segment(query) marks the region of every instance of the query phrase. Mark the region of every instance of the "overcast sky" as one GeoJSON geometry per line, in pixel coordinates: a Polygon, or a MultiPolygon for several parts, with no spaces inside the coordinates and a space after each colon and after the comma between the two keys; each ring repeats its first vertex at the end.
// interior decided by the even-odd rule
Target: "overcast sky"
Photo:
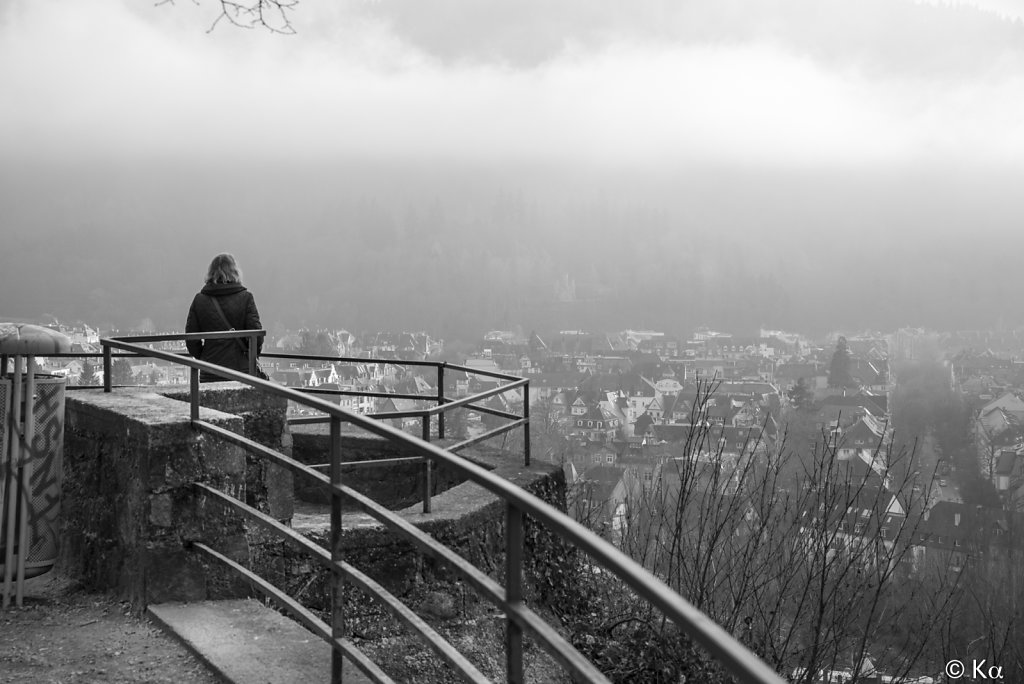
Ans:
{"type": "MultiPolygon", "coordinates": [[[[288,37],[221,26],[205,32],[217,12],[211,0],[160,6],[126,0],[7,0],[0,27],[1,147],[16,156],[187,155],[345,156],[559,160],[650,164],[707,159],[732,163],[776,165],[862,165],[919,159],[1020,161],[1024,155],[1024,31],[987,17],[965,15],[962,23],[932,16],[903,2],[664,2],[498,2],[327,1],[305,0],[292,15],[299,35],[288,37]]],[[[989,0],[975,4],[1012,13],[1014,1],[989,0]]]]}
{"type": "MultiPolygon", "coordinates": [[[[992,224],[1005,233],[1024,213],[1018,198],[1024,164],[1024,8],[1015,0],[928,3],[899,0],[646,0],[624,3],[607,0],[478,0],[303,0],[292,15],[296,36],[235,28],[223,22],[210,32],[219,5],[211,0],[165,4],[132,0],[5,0],[0,11],[0,173],[9,181],[29,167],[46,178],[118,166],[124,194],[90,193],[92,205],[142,202],[123,177],[165,163],[245,170],[252,163],[391,165],[433,169],[462,165],[484,169],[558,167],[568,193],[578,179],[595,170],[651,178],[694,166],[772,181],[777,173],[874,179],[906,168],[945,179],[939,186],[961,188],[963,202],[985,204],[992,224]]],[[[60,232],[60,215],[37,213],[38,195],[12,190],[3,198],[18,219],[60,232]]],[[[192,204],[217,201],[218,189],[205,180],[202,191],[185,187],[192,204]]],[[[916,187],[891,216],[915,213],[926,191],[916,187]]],[[[968,235],[979,226],[952,223],[943,229],[968,235]]],[[[718,189],[722,203],[736,203],[725,181],[718,189]]],[[[443,185],[444,174],[425,173],[420,181],[443,185]]],[[[933,209],[943,215],[948,197],[937,197],[933,209]]],[[[47,201],[61,202],[61,180],[47,201]]],[[[90,209],[68,199],[77,217],[90,209]]],[[[529,186],[505,176],[501,187],[529,186]]],[[[265,193],[273,195],[275,179],[268,178],[265,193]]],[[[928,227],[897,226],[911,233],[928,227]]],[[[455,184],[440,194],[458,195],[455,184]]]]}

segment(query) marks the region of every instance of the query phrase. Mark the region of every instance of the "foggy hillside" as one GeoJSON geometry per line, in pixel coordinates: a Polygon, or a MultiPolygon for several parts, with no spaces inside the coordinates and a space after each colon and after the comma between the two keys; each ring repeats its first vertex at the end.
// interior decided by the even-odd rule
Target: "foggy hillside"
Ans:
{"type": "Polygon", "coordinates": [[[1024,279],[1013,255],[1023,246],[1014,225],[1024,216],[990,211],[1001,188],[980,189],[970,197],[959,191],[971,179],[934,179],[918,169],[866,178],[861,174],[765,176],[694,167],[660,174],[593,173],[561,184],[558,169],[383,168],[275,165],[245,171],[171,164],[117,169],[82,168],[61,177],[41,171],[4,179],[0,201],[11,207],[18,198],[29,210],[7,215],[12,229],[0,254],[0,268],[8,282],[41,283],[4,302],[7,315],[81,316],[105,325],[127,326],[149,316],[162,328],[178,328],[211,254],[226,249],[238,255],[268,324],[430,329],[454,337],[491,327],[613,327],[645,325],[683,331],[701,323],[744,332],[762,324],[814,331],[844,326],[889,329],[906,324],[952,328],[984,325],[1015,316],[1004,295],[1021,289],[1024,279]]]}

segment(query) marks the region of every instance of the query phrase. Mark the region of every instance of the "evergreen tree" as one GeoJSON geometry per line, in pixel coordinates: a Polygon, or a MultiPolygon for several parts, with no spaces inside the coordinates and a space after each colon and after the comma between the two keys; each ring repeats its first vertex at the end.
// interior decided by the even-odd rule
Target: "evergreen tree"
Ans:
{"type": "Polygon", "coordinates": [[[82,370],[79,377],[79,384],[84,386],[100,384],[98,375],[95,371],[95,368],[87,358],[83,363],[82,370]]]}
{"type": "Polygon", "coordinates": [[[851,374],[851,355],[849,349],[848,343],[845,337],[840,336],[837,342],[836,348],[831,360],[828,375],[828,386],[834,388],[856,388],[857,384],[851,374]]]}
{"type": "Polygon", "coordinates": [[[813,401],[813,395],[804,378],[800,377],[795,385],[787,391],[787,395],[794,406],[799,410],[805,410],[809,409],[813,401]]]}
{"type": "Polygon", "coordinates": [[[126,358],[115,358],[112,363],[111,374],[111,381],[113,385],[126,385],[133,384],[134,381],[131,364],[126,358]]]}

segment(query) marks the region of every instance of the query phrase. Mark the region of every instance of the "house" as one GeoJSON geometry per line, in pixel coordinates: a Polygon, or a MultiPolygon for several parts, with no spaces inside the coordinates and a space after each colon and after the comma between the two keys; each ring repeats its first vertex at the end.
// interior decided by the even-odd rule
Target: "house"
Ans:
{"type": "Polygon", "coordinates": [[[627,518],[626,504],[628,495],[628,488],[625,479],[626,471],[625,467],[610,465],[595,465],[586,469],[573,483],[574,495],[572,503],[573,514],[576,520],[599,532],[613,543],[620,543],[627,518]]]}
{"type": "Polygon", "coordinates": [[[595,404],[586,404],[580,396],[572,406],[572,418],[571,435],[582,436],[593,442],[608,442],[615,438],[622,425],[621,420],[606,402],[599,402],[595,404]],[[580,408],[584,408],[583,412],[578,412],[580,408]]]}
{"type": "MultiPolygon", "coordinates": [[[[340,394],[329,394],[318,394],[319,398],[332,402],[344,409],[360,414],[366,414],[373,413],[376,407],[376,398],[364,395],[340,394]]],[[[350,392],[358,392],[361,388],[351,385],[332,383],[324,383],[317,388],[321,390],[332,390],[350,392]]]]}
{"type": "MultiPolygon", "coordinates": [[[[380,400],[375,414],[405,413],[423,410],[422,401],[410,399],[388,397],[380,400]]],[[[421,432],[423,420],[420,416],[403,416],[385,419],[393,426],[403,430],[421,432]]]]}
{"type": "Polygon", "coordinates": [[[800,533],[808,554],[820,554],[821,544],[825,545],[827,559],[842,555],[868,568],[882,566],[893,569],[902,558],[891,553],[905,526],[908,515],[906,508],[897,497],[884,487],[857,484],[836,487],[831,495],[822,499],[816,497],[807,502],[807,507],[801,512],[800,533]]]}
{"type": "Polygon", "coordinates": [[[864,414],[856,423],[846,429],[836,428],[835,437],[837,466],[832,473],[833,482],[837,484],[848,483],[866,483],[872,486],[889,486],[887,447],[888,425],[864,414]]]}
{"type": "Polygon", "coordinates": [[[804,380],[808,388],[816,392],[823,392],[827,387],[827,365],[820,362],[813,361],[809,362],[788,362],[780,364],[774,368],[774,380],[784,392],[796,384],[800,378],[804,380]]]}
{"type": "Polygon", "coordinates": [[[980,410],[973,424],[974,437],[979,463],[983,473],[995,478],[996,462],[1001,449],[1012,446],[1024,440],[1024,402],[1015,392],[1004,392],[999,397],[988,402],[980,410]]]}
{"type": "Polygon", "coordinates": [[[314,386],[311,383],[314,378],[312,370],[307,368],[278,368],[268,373],[271,380],[279,384],[292,388],[300,388],[314,386]]]}
{"type": "Polygon", "coordinates": [[[1007,494],[1010,498],[1017,500],[1024,485],[1024,445],[1018,445],[1012,448],[1001,450],[997,458],[994,473],[994,484],[998,492],[1007,494]]]}
{"type": "Polygon", "coordinates": [[[1004,567],[1019,565],[1024,558],[1024,513],[947,501],[940,501],[925,512],[914,537],[912,550],[915,568],[920,568],[923,562],[934,563],[959,571],[967,564],[978,563],[1004,567]]]}
{"type": "Polygon", "coordinates": [[[325,367],[313,369],[310,381],[310,386],[318,387],[328,383],[333,384],[338,383],[338,376],[336,370],[332,364],[325,367]]]}
{"type": "Polygon", "coordinates": [[[475,358],[473,359],[467,359],[464,365],[473,370],[469,371],[470,381],[470,389],[479,388],[482,390],[489,389],[496,386],[502,382],[500,378],[493,377],[492,373],[501,375],[508,374],[493,359],[475,358]],[[488,375],[473,372],[473,371],[480,371],[488,375]]]}

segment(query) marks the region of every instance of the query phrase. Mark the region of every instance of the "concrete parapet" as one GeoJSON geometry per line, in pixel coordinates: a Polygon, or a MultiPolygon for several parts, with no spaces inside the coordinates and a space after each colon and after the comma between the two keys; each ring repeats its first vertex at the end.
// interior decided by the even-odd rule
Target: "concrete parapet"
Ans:
{"type": "MultiPolygon", "coordinates": [[[[116,590],[141,611],[147,603],[175,599],[193,600],[239,593],[238,583],[225,573],[207,569],[185,547],[189,541],[203,541],[244,563],[248,558],[248,545],[241,519],[228,515],[221,506],[206,506],[190,485],[200,481],[244,499],[245,495],[245,454],[241,449],[196,432],[191,428],[188,404],[152,392],[123,390],[108,394],[96,389],[70,392],[66,401],[63,501],[62,568],[94,589],[116,590]]],[[[226,429],[241,431],[244,419],[204,407],[199,417],[226,429]]]]}
{"type": "MultiPolygon", "coordinates": [[[[243,418],[240,434],[288,456],[292,456],[292,442],[286,419],[287,402],[285,398],[265,393],[240,383],[232,382],[202,383],[200,387],[200,405],[243,418]]],[[[282,522],[290,522],[293,512],[293,477],[290,471],[247,454],[246,485],[246,503],[282,522]]],[[[191,399],[188,390],[161,391],[164,396],[186,402],[191,399]]]]}

